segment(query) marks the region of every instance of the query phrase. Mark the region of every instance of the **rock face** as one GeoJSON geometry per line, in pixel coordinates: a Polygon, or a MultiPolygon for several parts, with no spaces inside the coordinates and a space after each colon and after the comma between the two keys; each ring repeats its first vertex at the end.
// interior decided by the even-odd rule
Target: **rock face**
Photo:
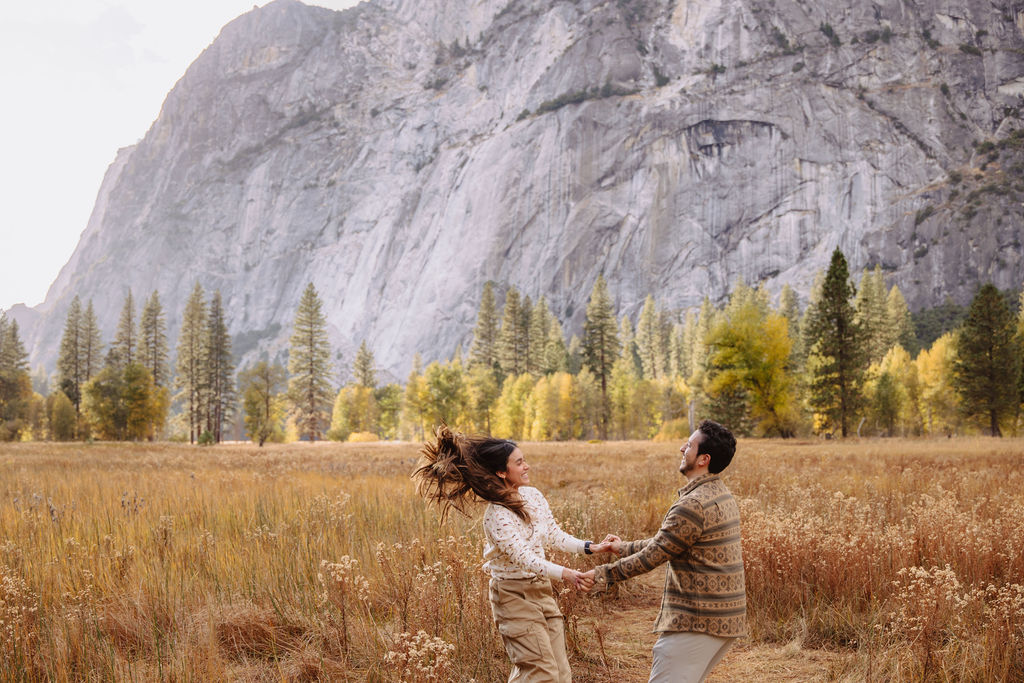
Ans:
{"type": "Polygon", "coordinates": [[[404,378],[414,352],[440,359],[470,340],[482,284],[489,279],[547,299],[571,330],[578,330],[594,279],[604,272],[620,314],[636,315],[649,292],[665,307],[682,309],[724,297],[738,278],[777,291],[788,282],[804,295],[836,246],[843,249],[854,271],[880,264],[914,309],[952,298],[965,303],[981,281],[1016,288],[1024,278],[1021,247],[1024,135],[1018,135],[1024,90],[1024,7],[1018,2],[895,0],[778,3],[766,0],[371,0],[343,13],[278,0],[230,22],[169,93],[159,117],[141,143],[117,152],[80,243],[24,332],[34,363],[53,367],[67,307],[74,295],[92,300],[108,338],[129,286],[139,301],[158,289],[167,311],[172,343],[193,282],[221,291],[241,365],[261,354],[283,355],[301,290],[311,280],[321,294],[339,364],[347,366],[365,338],[382,368],[404,378]]]}

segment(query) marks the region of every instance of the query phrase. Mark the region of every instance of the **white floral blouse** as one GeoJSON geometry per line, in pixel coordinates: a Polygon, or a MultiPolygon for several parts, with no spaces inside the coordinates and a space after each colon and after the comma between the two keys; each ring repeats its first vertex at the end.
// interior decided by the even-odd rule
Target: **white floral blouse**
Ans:
{"type": "Polygon", "coordinates": [[[554,519],[547,501],[538,489],[524,486],[519,488],[519,493],[524,500],[531,522],[527,524],[508,508],[492,503],[488,504],[484,515],[483,524],[486,537],[483,568],[495,579],[516,579],[543,576],[560,579],[563,567],[547,560],[544,551],[544,547],[552,547],[566,552],[583,553],[585,542],[564,532],[554,519]]]}

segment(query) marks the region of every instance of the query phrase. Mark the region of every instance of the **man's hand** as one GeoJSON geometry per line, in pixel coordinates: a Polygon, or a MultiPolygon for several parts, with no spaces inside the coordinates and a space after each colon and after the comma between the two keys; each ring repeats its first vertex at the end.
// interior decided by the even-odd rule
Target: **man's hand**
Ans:
{"type": "Polygon", "coordinates": [[[588,592],[594,586],[594,572],[592,571],[586,573],[582,573],[567,567],[562,569],[562,581],[583,592],[588,592]]]}
{"type": "Polygon", "coordinates": [[[590,549],[592,553],[597,553],[610,552],[619,555],[621,554],[622,544],[621,538],[615,535],[609,534],[599,543],[591,545],[590,549]]]}

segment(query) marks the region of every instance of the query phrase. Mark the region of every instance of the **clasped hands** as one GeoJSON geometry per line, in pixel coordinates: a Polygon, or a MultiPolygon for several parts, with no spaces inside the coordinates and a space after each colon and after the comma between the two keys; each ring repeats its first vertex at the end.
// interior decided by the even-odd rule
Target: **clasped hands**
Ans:
{"type": "MultiPolygon", "coordinates": [[[[562,572],[562,581],[583,592],[589,592],[595,583],[595,571],[580,572],[569,568],[564,568],[562,572]]],[[[590,550],[592,554],[610,552],[617,555],[621,553],[622,540],[617,536],[609,534],[599,543],[591,543],[590,550]]]]}

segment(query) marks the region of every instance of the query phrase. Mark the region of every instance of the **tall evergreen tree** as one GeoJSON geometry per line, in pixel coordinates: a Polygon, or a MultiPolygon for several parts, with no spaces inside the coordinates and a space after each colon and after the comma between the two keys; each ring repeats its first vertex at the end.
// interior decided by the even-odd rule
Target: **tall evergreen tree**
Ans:
{"type": "Polygon", "coordinates": [[[584,361],[593,373],[600,386],[602,401],[601,423],[602,437],[607,438],[609,420],[608,385],[615,362],[619,356],[620,346],[618,328],[610,296],[603,275],[599,275],[592,290],[585,316],[582,344],[584,361]]]}
{"type": "Polygon", "coordinates": [[[886,303],[886,292],[883,273],[877,265],[873,271],[863,270],[859,289],[856,294],[854,306],[856,320],[861,330],[862,345],[867,357],[868,363],[880,361],[892,346],[895,340],[893,335],[886,303]]]}
{"type": "Polygon", "coordinates": [[[708,352],[707,339],[714,322],[716,312],[709,297],[705,296],[700,307],[690,341],[692,345],[690,352],[690,378],[698,378],[705,369],[708,352]]]}
{"type": "Polygon", "coordinates": [[[79,367],[82,372],[83,382],[88,381],[99,373],[102,368],[103,343],[98,323],[91,299],[87,305],[81,319],[81,326],[79,336],[79,346],[80,354],[79,367]]]}
{"type": "Polygon", "coordinates": [[[664,348],[664,339],[658,313],[653,296],[648,295],[640,314],[637,325],[635,342],[640,360],[643,377],[647,379],[657,379],[665,375],[664,359],[667,355],[664,348]]]}
{"type": "Polygon", "coordinates": [[[1015,338],[1015,321],[1004,296],[995,286],[990,283],[982,286],[970,304],[966,318],[956,337],[956,358],[953,366],[954,386],[960,398],[964,412],[969,416],[977,415],[987,418],[992,436],[1001,436],[1000,421],[1016,410],[1019,397],[1016,384],[1007,378],[1018,378],[1021,360],[1015,338]]]}
{"type": "Polygon", "coordinates": [[[523,326],[522,304],[519,292],[515,287],[510,287],[506,294],[506,299],[503,311],[502,323],[498,337],[497,355],[500,368],[504,374],[516,376],[525,372],[525,363],[527,350],[524,346],[524,340],[528,338],[523,326]]]}
{"type": "Polygon", "coordinates": [[[569,367],[569,354],[562,326],[558,320],[553,314],[549,314],[547,339],[544,349],[544,355],[543,370],[545,374],[567,371],[569,367]]]}
{"type": "Polygon", "coordinates": [[[535,360],[536,350],[531,347],[531,338],[530,327],[534,305],[530,297],[526,295],[522,301],[519,311],[520,318],[518,328],[518,332],[520,336],[518,346],[522,351],[522,372],[536,375],[536,362],[535,360]]]}
{"type": "Polygon", "coordinates": [[[230,338],[227,329],[220,291],[215,291],[211,301],[208,320],[206,350],[206,379],[207,395],[205,403],[206,413],[206,427],[217,444],[223,440],[223,425],[234,413],[235,395],[233,382],[234,370],[230,338]]]}
{"type": "Polygon", "coordinates": [[[184,310],[177,348],[176,376],[174,385],[179,391],[174,398],[182,402],[184,412],[182,416],[183,422],[188,428],[190,443],[195,443],[202,433],[204,411],[208,377],[208,312],[204,291],[197,281],[184,310]]]}
{"type": "Polygon", "coordinates": [[[139,344],[133,294],[129,288],[122,308],[116,333],[108,355],[108,363],[119,371],[138,361],[138,348],[139,344]]]}
{"type": "Polygon", "coordinates": [[[806,355],[803,345],[803,336],[801,332],[801,316],[797,294],[793,288],[787,284],[781,289],[779,302],[778,313],[786,319],[788,335],[792,343],[790,355],[790,370],[794,373],[800,373],[804,365],[806,355]]]}
{"type": "Polygon", "coordinates": [[[810,403],[815,410],[828,418],[830,424],[839,428],[844,438],[849,434],[853,420],[863,404],[862,387],[867,360],[861,328],[852,303],[856,290],[850,279],[847,261],[838,247],[833,253],[821,290],[820,297],[808,311],[807,338],[806,343],[811,357],[808,362],[810,373],[810,403]]]}
{"type": "Polygon", "coordinates": [[[288,368],[291,377],[289,383],[289,396],[297,425],[301,434],[313,441],[320,437],[329,424],[333,395],[328,379],[331,371],[330,348],[325,317],[322,310],[322,303],[311,281],[304,290],[297,309],[290,345],[288,368]]]}
{"type": "Polygon", "coordinates": [[[149,370],[155,386],[164,388],[169,382],[167,363],[168,359],[168,345],[166,333],[166,319],[158,293],[155,289],[145,304],[141,316],[139,330],[139,352],[141,364],[149,370]]]}
{"type": "Polygon", "coordinates": [[[85,382],[84,370],[80,365],[82,357],[80,349],[81,345],[80,337],[82,328],[82,311],[79,297],[76,295],[70,304],[66,318],[63,334],[61,339],[57,364],[57,382],[60,389],[70,400],[74,406],[77,415],[80,411],[81,397],[81,389],[85,382]]]}
{"type": "Polygon", "coordinates": [[[889,333],[890,346],[898,344],[911,353],[915,353],[919,350],[911,315],[905,299],[898,287],[894,285],[889,291],[886,301],[886,305],[889,333]]]}
{"type": "Polygon", "coordinates": [[[376,371],[374,355],[369,349],[365,340],[363,340],[356,354],[353,366],[353,372],[356,384],[360,386],[372,389],[376,388],[377,383],[376,378],[376,371]]]}
{"type": "Polygon", "coordinates": [[[527,332],[529,353],[527,360],[527,372],[536,377],[547,373],[545,361],[547,344],[549,339],[549,332],[552,317],[545,297],[541,296],[537,303],[533,306],[530,315],[527,332]]]}
{"type": "Polygon", "coordinates": [[[498,356],[497,352],[499,331],[499,321],[496,306],[493,282],[487,281],[484,285],[470,355],[470,364],[480,364],[492,369],[498,367],[498,356]]]}
{"type": "Polygon", "coordinates": [[[30,425],[29,416],[33,394],[31,380],[28,370],[27,353],[20,338],[17,320],[8,320],[5,313],[0,312],[0,440],[17,440],[30,425]]]}
{"type": "Polygon", "coordinates": [[[620,321],[619,331],[620,349],[620,357],[633,364],[633,368],[627,375],[640,378],[642,373],[641,362],[639,355],[634,328],[631,320],[627,315],[623,315],[620,321]]]}

